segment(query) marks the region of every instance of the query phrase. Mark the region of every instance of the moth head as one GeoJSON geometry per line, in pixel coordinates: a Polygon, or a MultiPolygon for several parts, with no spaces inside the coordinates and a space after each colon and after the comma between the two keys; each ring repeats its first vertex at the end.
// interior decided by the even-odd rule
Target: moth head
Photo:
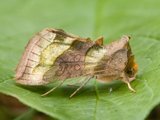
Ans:
{"type": "Polygon", "coordinates": [[[128,60],[127,63],[125,70],[127,75],[128,75],[129,78],[134,78],[135,77],[138,70],[138,65],[135,61],[134,55],[132,53],[131,48],[128,42],[125,47],[126,47],[128,52],[127,53],[128,60]]]}
{"type": "Polygon", "coordinates": [[[138,70],[138,65],[135,61],[134,56],[133,55],[129,57],[128,62],[126,68],[126,72],[129,78],[135,77],[136,74],[138,70]]]}
{"type": "Polygon", "coordinates": [[[128,36],[124,36],[120,39],[122,40],[125,39],[128,41],[126,43],[124,42],[125,43],[123,47],[124,48],[127,50],[127,60],[128,58],[127,63],[125,69],[125,71],[129,78],[134,78],[136,76],[138,69],[138,65],[135,61],[135,58],[132,52],[129,42],[130,37],[128,36]]]}

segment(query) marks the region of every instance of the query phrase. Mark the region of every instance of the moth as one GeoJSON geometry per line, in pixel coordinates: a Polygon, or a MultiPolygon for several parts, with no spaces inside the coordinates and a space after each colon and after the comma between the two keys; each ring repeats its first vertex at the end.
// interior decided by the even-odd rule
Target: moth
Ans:
{"type": "Polygon", "coordinates": [[[120,80],[128,85],[128,87],[131,91],[135,92],[135,90],[131,87],[130,82],[134,80],[137,74],[138,66],[136,63],[130,47],[129,42],[130,36],[123,36],[118,40],[106,45],[103,45],[103,37],[98,38],[96,41],[93,41],[89,38],[82,38],[78,36],[67,33],[65,31],[58,29],[51,29],[47,28],[36,34],[28,43],[23,54],[19,63],[16,69],[16,73],[15,78],[17,83],[27,85],[44,85],[56,81],[60,81],[59,85],[53,88],[47,92],[42,95],[43,96],[48,94],[64,83],[67,79],[71,78],[82,77],[84,78],[80,86],[69,96],[71,97],[77,93],[84,85],[93,78],[96,78],[96,80],[104,82],[109,82],[115,80],[120,80]]]}

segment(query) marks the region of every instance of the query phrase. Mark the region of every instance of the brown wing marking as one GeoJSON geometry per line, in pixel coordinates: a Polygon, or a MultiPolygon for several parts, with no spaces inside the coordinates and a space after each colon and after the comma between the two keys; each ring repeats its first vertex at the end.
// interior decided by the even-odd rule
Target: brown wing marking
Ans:
{"type": "Polygon", "coordinates": [[[84,61],[86,52],[94,43],[90,41],[84,42],[77,40],[75,40],[72,44],[70,48],[57,58],[54,65],[53,64],[52,68],[47,71],[44,75],[44,80],[46,80],[53,81],[59,79],[57,80],[62,80],[66,79],[80,76],[84,74],[83,72],[84,68],[84,61]]]}
{"type": "Polygon", "coordinates": [[[100,46],[96,43],[94,43],[96,44],[89,48],[86,54],[85,61],[86,64],[84,70],[86,74],[87,72],[89,75],[89,73],[93,75],[95,73],[94,70],[95,68],[101,65],[102,66],[104,66],[106,63],[105,64],[106,60],[107,59],[104,59],[104,56],[106,56],[105,58],[107,58],[106,54],[107,50],[106,52],[106,48],[105,50],[102,46],[100,46]],[[95,63],[93,64],[87,64],[88,63],[95,63]]]}
{"type": "Polygon", "coordinates": [[[123,49],[121,50],[120,50],[114,53],[106,63],[104,67],[100,69],[104,70],[103,71],[96,74],[94,75],[98,77],[96,78],[102,81],[111,81],[115,79],[119,79],[120,76],[124,70],[127,62],[127,50],[123,49]]]}

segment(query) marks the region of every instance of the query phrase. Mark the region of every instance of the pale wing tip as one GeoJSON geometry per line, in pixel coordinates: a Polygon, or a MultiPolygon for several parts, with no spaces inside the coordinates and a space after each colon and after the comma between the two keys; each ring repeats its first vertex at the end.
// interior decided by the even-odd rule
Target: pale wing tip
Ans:
{"type": "Polygon", "coordinates": [[[25,47],[25,49],[20,59],[18,64],[17,65],[16,69],[15,70],[16,74],[15,72],[15,78],[17,82],[23,75],[23,73],[26,67],[27,61],[28,60],[31,49],[32,48],[33,48],[35,44],[40,38],[39,34],[42,35],[44,35],[49,32],[55,30],[50,28],[46,28],[36,34],[30,39],[25,47]]]}

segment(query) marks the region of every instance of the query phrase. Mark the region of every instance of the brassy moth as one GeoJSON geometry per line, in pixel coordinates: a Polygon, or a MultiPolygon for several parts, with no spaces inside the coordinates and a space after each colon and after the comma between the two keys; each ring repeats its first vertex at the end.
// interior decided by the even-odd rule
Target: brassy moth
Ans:
{"type": "Polygon", "coordinates": [[[65,32],[65,31],[57,29],[45,29],[35,35],[28,43],[23,54],[21,59],[16,69],[16,73],[15,78],[17,83],[28,85],[42,85],[56,81],[60,81],[59,85],[50,90],[42,95],[42,96],[46,95],[60,86],[68,79],[78,77],[83,77],[84,79],[78,89],[72,93],[70,97],[71,97],[85,85],[89,81],[94,77],[96,80],[106,82],[114,80],[120,80],[127,84],[129,89],[134,92],[136,91],[131,87],[130,82],[135,79],[138,68],[133,55],[129,43],[130,36],[123,36],[118,40],[106,45],[103,45],[103,38],[101,37],[94,41],[89,38],[83,38],[65,32]]]}

